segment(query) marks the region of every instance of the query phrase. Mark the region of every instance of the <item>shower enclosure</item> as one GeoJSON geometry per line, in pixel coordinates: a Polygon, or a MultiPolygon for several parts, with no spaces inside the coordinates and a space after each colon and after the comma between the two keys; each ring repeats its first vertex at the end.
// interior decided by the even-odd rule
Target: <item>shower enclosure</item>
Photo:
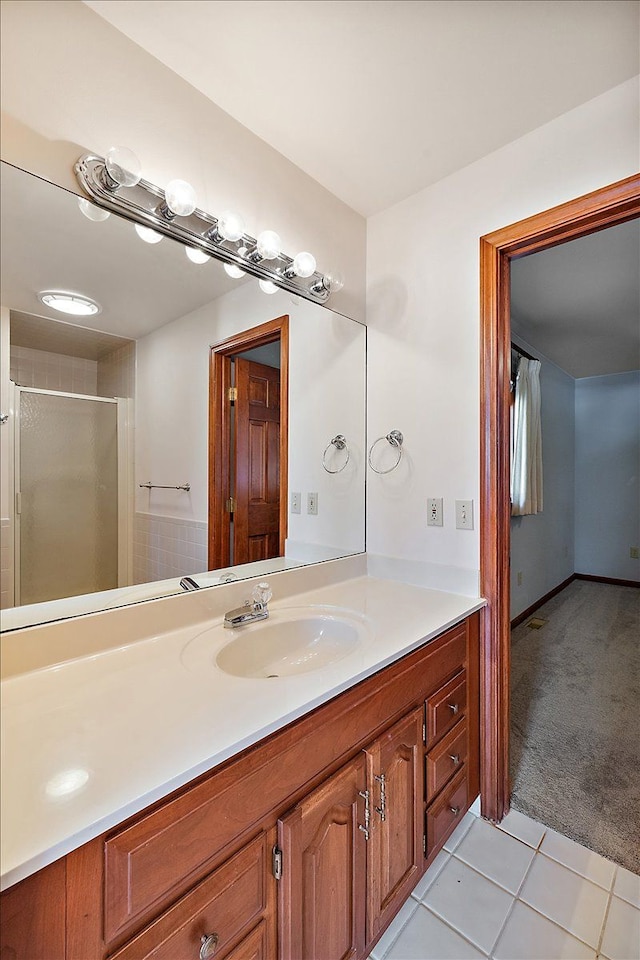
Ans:
{"type": "Polygon", "coordinates": [[[16,486],[16,528],[15,605],[35,603],[115,588],[129,583],[127,401],[17,386],[15,452],[16,486]]]}

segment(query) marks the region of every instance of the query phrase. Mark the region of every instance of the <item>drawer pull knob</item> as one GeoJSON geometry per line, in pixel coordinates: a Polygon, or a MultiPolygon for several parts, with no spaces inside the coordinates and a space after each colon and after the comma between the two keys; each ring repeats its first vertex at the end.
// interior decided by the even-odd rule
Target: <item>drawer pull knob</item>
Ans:
{"type": "Polygon", "coordinates": [[[452,814],[456,817],[458,816],[460,812],[460,808],[458,807],[450,807],[450,810],[452,814]]]}
{"type": "Polygon", "coordinates": [[[459,711],[459,706],[456,702],[455,704],[449,703],[451,704],[448,704],[449,708],[452,712],[453,715],[456,715],[459,711]]]}
{"type": "Polygon", "coordinates": [[[450,759],[451,759],[454,765],[458,765],[460,762],[460,756],[457,754],[453,755],[450,755],[450,759]]]}
{"type": "Polygon", "coordinates": [[[201,945],[199,953],[199,960],[209,960],[213,956],[218,944],[219,938],[216,932],[208,935],[203,935],[201,939],[201,945]]]}

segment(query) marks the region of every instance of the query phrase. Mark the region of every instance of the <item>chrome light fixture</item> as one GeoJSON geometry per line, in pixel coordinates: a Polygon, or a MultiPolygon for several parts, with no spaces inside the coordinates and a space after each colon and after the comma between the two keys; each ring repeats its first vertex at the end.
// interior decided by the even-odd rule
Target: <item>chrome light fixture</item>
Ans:
{"type": "Polygon", "coordinates": [[[238,214],[226,210],[218,218],[198,208],[195,190],[184,180],[172,180],[164,190],[141,177],[141,165],[133,153],[125,147],[113,147],[104,158],[89,154],[83,156],[74,164],[77,179],[96,208],[116,212],[134,222],[137,232],[146,242],[155,243],[165,235],[183,243],[191,251],[189,258],[201,264],[206,256],[222,261],[229,276],[236,278],[249,274],[266,283],[268,292],[281,289],[318,303],[325,303],[331,294],[343,286],[342,278],[336,273],[322,274],[316,271],[315,257],[305,251],[292,258],[281,251],[281,239],[273,230],[265,230],[255,238],[247,234],[242,219],[238,214]]]}

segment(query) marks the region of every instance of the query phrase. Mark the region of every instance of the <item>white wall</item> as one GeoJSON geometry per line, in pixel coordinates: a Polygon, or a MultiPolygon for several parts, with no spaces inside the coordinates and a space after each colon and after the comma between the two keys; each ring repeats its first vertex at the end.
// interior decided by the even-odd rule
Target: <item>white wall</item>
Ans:
{"type": "Polygon", "coordinates": [[[207,517],[209,346],[240,331],[286,314],[289,315],[290,394],[289,399],[289,490],[303,493],[302,514],[289,516],[289,539],[296,543],[315,544],[337,548],[340,554],[364,549],[365,327],[325,308],[281,293],[266,297],[252,280],[227,294],[137,341],[136,441],[136,511],[204,523],[207,517]],[[351,458],[346,470],[332,477],[322,469],[322,453],[332,436],[342,432],[350,442],[351,458]],[[149,481],[161,484],[191,483],[191,492],[139,490],[138,483],[149,481]],[[306,494],[318,492],[318,516],[306,515],[306,494]]]}
{"type": "MultiPolygon", "coordinates": [[[[344,290],[333,298],[337,309],[361,320],[364,312],[365,220],[342,202],[78,0],[2,0],[2,159],[78,192],[72,164],[84,152],[103,154],[114,144],[126,144],[140,157],[146,178],[162,186],[178,175],[195,185],[201,207],[214,214],[233,208],[244,216],[248,231],[254,235],[267,227],[279,231],[285,252],[293,254],[304,248],[314,252],[321,270],[341,269],[347,278],[344,290]]],[[[222,39],[212,38],[212,57],[222,39]]]]}
{"type": "Polygon", "coordinates": [[[459,570],[461,583],[479,568],[478,499],[479,483],[479,238],[486,233],[637,172],[640,162],[638,78],[568,113],[369,220],[367,245],[368,395],[369,431],[372,439],[395,427],[405,434],[406,457],[400,469],[385,477],[368,476],[368,551],[417,562],[438,582],[438,568],[459,570]],[[455,530],[454,500],[472,497],[477,505],[474,531],[455,530]],[[426,499],[430,496],[445,497],[444,528],[426,527],[426,499]]]}
{"type": "Polygon", "coordinates": [[[575,569],[578,573],[640,581],[640,560],[630,558],[630,547],[640,547],[640,371],[616,375],[580,379],[575,382],[576,479],[575,569]]]}
{"type": "Polygon", "coordinates": [[[574,571],[574,453],[575,431],[574,400],[574,379],[550,361],[534,346],[515,336],[512,339],[541,360],[541,404],[543,471],[543,512],[535,515],[511,518],[511,619],[515,617],[572,575],[574,571]],[[519,572],[522,582],[518,584],[519,572]]]}

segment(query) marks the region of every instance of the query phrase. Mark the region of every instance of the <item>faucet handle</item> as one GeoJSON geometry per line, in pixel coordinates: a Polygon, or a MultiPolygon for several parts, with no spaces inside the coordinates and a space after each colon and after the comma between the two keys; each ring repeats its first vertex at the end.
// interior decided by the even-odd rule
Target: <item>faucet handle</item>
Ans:
{"type": "Polygon", "coordinates": [[[260,582],[252,589],[252,597],[255,603],[258,603],[265,607],[271,599],[273,594],[269,584],[265,582],[260,582]]]}

